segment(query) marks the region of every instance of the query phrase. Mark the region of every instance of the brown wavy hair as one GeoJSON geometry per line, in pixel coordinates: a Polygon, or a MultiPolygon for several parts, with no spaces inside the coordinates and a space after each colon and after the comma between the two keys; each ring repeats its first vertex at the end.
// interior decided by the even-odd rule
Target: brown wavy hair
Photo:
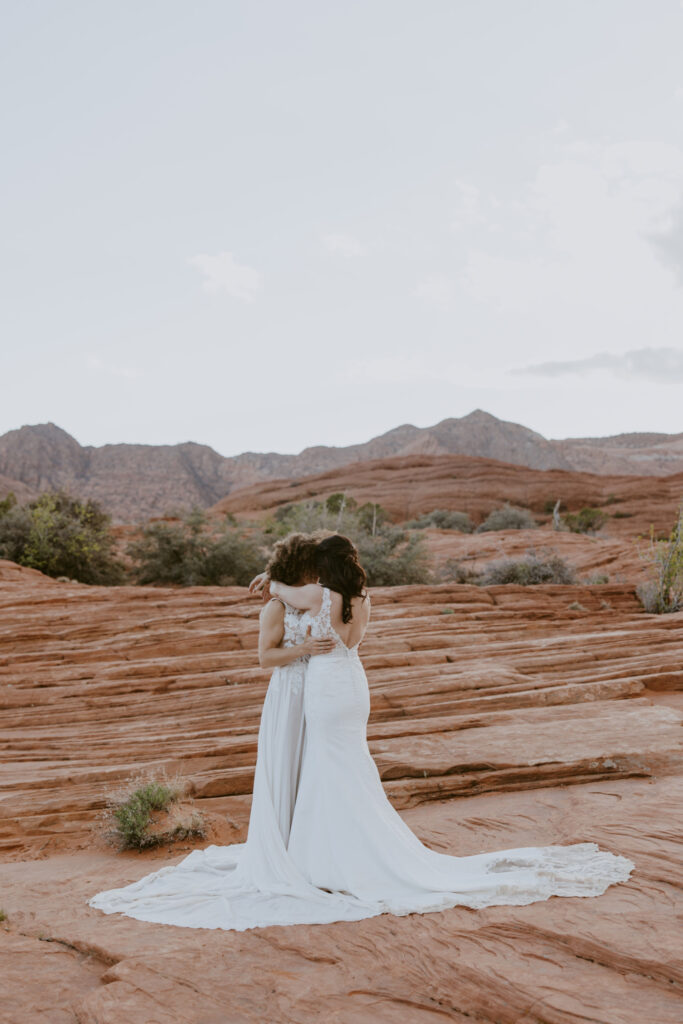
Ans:
{"type": "Polygon", "coordinates": [[[266,570],[271,579],[294,587],[305,579],[317,578],[317,542],[312,536],[301,533],[293,533],[275,544],[269,561],[266,570]]]}
{"type": "Polygon", "coordinates": [[[317,544],[317,566],[320,582],[323,586],[341,594],[342,598],[342,622],[349,623],[352,617],[351,604],[352,597],[361,596],[364,600],[367,595],[366,588],[366,574],[359,561],[357,549],[348,538],[338,533],[323,539],[317,544]]]}

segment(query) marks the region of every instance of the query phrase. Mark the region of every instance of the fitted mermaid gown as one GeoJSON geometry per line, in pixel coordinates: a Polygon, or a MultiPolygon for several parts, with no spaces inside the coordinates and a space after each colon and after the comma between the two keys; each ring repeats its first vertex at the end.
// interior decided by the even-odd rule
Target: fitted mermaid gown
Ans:
{"type": "Polygon", "coordinates": [[[557,896],[599,896],[609,885],[627,880],[635,865],[628,859],[599,849],[595,843],[510,849],[460,857],[431,851],[408,827],[387,798],[365,738],[370,699],[367,680],[356,645],[348,649],[331,625],[329,589],[323,588],[322,609],[315,615],[287,610],[285,644],[301,639],[310,625],[313,636],[333,636],[336,647],[330,652],[273,672],[262,713],[252,808],[247,843],[194,851],[176,865],[167,866],[123,888],[97,893],[88,904],[107,913],[120,912],[137,919],[184,926],[243,930],[256,927],[364,919],[384,913],[399,915],[437,911],[460,905],[476,909],[496,905],[523,905],[557,896]]]}

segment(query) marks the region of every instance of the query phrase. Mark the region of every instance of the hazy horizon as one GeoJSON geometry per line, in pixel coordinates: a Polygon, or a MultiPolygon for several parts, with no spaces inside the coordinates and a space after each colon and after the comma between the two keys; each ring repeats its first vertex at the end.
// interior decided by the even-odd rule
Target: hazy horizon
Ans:
{"type": "Polygon", "coordinates": [[[296,452],[317,444],[354,445],[407,422],[423,428],[480,409],[555,439],[683,430],[683,4],[678,0],[516,0],[362,0],[338,4],[198,0],[194,3],[92,5],[83,0],[5,4],[1,16],[0,109],[6,151],[0,173],[3,203],[0,432],[52,420],[84,445],[200,443],[228,456],[247,451],[296,452]]]}

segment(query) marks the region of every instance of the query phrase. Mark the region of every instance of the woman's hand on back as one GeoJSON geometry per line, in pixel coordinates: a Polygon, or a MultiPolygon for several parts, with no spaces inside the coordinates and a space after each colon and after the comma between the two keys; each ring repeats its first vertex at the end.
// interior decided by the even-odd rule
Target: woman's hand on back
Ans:
{"type": "Polygon", "coordinates": [[[333,637],[316,638],[311,635],[311,626],[309,625],[303,642],[299,646],[303,654],[312,655],[319,655],[329,653],[335,648],[335,641],[333,637]]]}

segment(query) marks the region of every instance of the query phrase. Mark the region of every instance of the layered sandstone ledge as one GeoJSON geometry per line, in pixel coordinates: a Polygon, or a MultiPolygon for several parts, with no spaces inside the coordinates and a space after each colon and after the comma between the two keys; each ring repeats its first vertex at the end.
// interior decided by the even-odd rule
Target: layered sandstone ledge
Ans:
{"type": "Polygon", "coordinates": [[[673,912],[681,893],[680,821],[683,703],[683,615],[645,615],[630,584],[523,587],[454,586],[390,588],[373,592],[373,622],[362,652],[373,697],[368,739],[390,797],[423,842],[456,855],[528,845],[593,841],[636,862],[632,879],[594,900],[557,898],[527,907],[376,918],[358,923],[234,933],[176,929],[105,915],[87,907],[88,896],[183,858],[190,846],[118,856],[105,846],[95,827],[108,790],[145,767],[179,771],[191,780],[196,805],[210,820],[209,842],[228,843],[245,838],[259,718],[268,678],[255,661],[259,605],[240,588],[105,588],[63,583],[0,562],[0,905],[9,915],[0,948],[13,953],[0,1019],[109,1024],[116,1022],[368,1021],[601,1022],[612,1024],[679,1023],[682,975],[673,912]],[[40,970],[44,980],[22,995],[21,983],[40,970]]]}

